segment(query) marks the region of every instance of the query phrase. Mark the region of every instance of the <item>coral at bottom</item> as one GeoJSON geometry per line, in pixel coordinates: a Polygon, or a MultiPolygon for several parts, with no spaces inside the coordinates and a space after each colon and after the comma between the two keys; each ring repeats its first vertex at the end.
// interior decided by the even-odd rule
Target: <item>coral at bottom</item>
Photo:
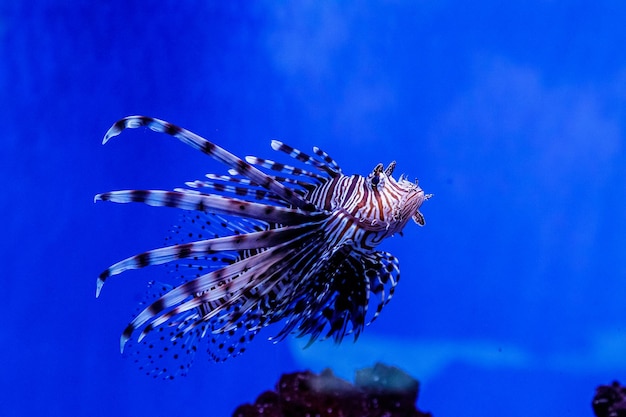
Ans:
{"type": "Polygon", "coordinates": [[[329,368],[318,375],[309,371],[283,374],[278,383],[275,391],[266,391],[257,398],[254,404],[245,404],[238,407],[232,417],[285,417],[289,416],[330,417],[431,417],[430,413],[418,411],[416,407],[419,386],[419,382],[397,368],[379,364],[356,372],[355,385],[336,377],[329,368]]]}
{"type": "Polygon", "coordinates": [[[626,387],[622,387],[616,380],[610,385],[601,385],[596,388],[596,393],[592,402],[594,413],[597,417],[626,417],[626,387]]]}

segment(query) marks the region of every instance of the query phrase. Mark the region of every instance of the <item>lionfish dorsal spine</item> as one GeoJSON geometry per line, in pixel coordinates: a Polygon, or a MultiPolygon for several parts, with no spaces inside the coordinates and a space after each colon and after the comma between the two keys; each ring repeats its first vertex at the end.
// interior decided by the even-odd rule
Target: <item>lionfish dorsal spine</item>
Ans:
{"type": "Polygon", "coordinates": [[[307,170],[290,165],[279,163],[275,161],[268,159],[261,158],[254,156],[248,156],[245,158],[248,163],[252,164],[275,171],[298,176],[302,175],[313,178],[319,182],[325,182],[326,178],[323,176],[307,170]]]}
{"type": "Polygon", "coordinates": [[[314,206],[304,198],[266,174],[219,146],[186,129],[159,119],[143,116],[128,116],[115,123],[104,136],[103,143],[107,143],[111,138],[118,135],[126,128],[136,128],[145,126],[157,132],[165,133],[174,137],[186,144],[206,154],[228,166],[239,174],[247,177],[257,184],[267,189],[299,209],[310,211],[314,210],[314,206]]]}
{"type": "Polygon", "coordinates": [[[255,218],[266,222],[290,225],[302,223],[313,219],[326,217],[320,211],[311,213],[291,208],[262,204],[234,198],[193,192],[183,192],[156,190],[119,190],[95,195],[95,201],[108,201],[120,203],[138,202],[152,206],[177,208],[186,210],[207,211],[222,214],[255,218]]]}
{"type": "MultiPolygon", "coordinates": [[[[293,158],[310,165],[327,174],[332,178],[337,177],[341,175],[341,170],[331,164],[324,163],[299,150],[277,140],[272,140],[271,145],[274,150],[284,152],[293,158]]],[[[332,158],[328,158],[333,162],[332,158]]]]}

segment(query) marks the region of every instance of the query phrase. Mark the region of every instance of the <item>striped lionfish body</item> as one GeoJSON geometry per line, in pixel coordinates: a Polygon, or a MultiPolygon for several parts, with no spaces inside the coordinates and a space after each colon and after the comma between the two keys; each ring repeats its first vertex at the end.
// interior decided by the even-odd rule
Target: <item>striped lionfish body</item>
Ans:
{"type": "Polygon", "coordinates": [[[116,122],[106,134],[103,144],[126,128],[147,127],[170,135],[230,167],[228,176],[207,174],[206,179],[186,183],[188,188],[170,191],[152,190],[125,190],[98,194],[94,199],[121,203],[134,202],[189,210],[185,222],[197,231],[175,244],[141,253],[118,262],[101,273],[97,281],[97,297],[108,277],[130,270],[166,263],[179,274],[177,285],[153,284],[153,299],[141,305],[139,312],[124,330],[121,339],[121,351],[129,340],[136,345],[137,362],[149,375],[168,378],[186,373],[196,351],[202,346],[214,360],[219,361],[242,353],[245,345],[261,328],[279,322],[283,326],[274,339],[279,340],[290,334],[310,337],[309,344],[320,338],[332,338],[339,343],[347,333],[358,337],[364,326],[374,320],[391,297],[399,278],[399,261],[391,254],[374,249],[383,239],[402,231],[409,218],[423,226],[424,219],[418,208],[429,196],[418,185],[402,176],[397,180],[392,177],[395,161],[385,168],[379,163],[368,176],[344,175],[339,166],[327,153],[315,147],[311,156],[278,141],[271,141],[272,149],[286,153],[301,163],[302,168],[255,157],[241,159],[196,134],[161,120],[142,116],[130,116],[116,122]],[[259,168],[278,173],[281,177],[266,173],[259,168]]]}

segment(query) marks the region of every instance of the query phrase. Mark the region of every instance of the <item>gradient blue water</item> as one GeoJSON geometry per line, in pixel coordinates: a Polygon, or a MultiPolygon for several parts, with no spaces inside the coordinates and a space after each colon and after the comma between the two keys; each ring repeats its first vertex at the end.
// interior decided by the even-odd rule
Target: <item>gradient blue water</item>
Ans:
{"type": "Polygon", "coordinates": [[[181,415],[228,416],[237,405],[272,387],[282,372],[331,366],[348,379],[353,369],[381,359],[406,369],[423,382],[420,404],[438,416],[591,415],[590,402],[595,385],[623,377],[626,370],[626,260],[625,176],[626,78],[626,9],[621,2],[529,1],[514,5],[492,1],[324,2],[92,2],[0,2],[1,214],[3,220],[0,415],[97,416],[181,415]],[[118,338],[142,294],[149,271],[119,277],[107,284],[100,299],[94,299],[96,275],[113,261],[161,244],[176,212],[136,205],[92,204],[94,193],[128,187],[170,188],[223,168],[177,142],[147,130],[128,132],[102,148],[100,139],[112,122],[128,114],[146,114],[166,119],[195,131],[241,155],[273,156],[268,141],[274,137],[306,150],[315,144],[335,156],[346,172],[367,173],[376,163],[397,160],[397,170],[420,178],[422,187],[436,196],[423,206],[427,227],[407,226],[406,234],[383,245],[401,259],[402,279],[395,298],[360,341],[337,348],[325,342],[303,352],[294,341],[276,345],[257,339],[245,356],[217,366],[198,360],[188,378],[171,383],[146,379],[118,354],[118,338]]]}

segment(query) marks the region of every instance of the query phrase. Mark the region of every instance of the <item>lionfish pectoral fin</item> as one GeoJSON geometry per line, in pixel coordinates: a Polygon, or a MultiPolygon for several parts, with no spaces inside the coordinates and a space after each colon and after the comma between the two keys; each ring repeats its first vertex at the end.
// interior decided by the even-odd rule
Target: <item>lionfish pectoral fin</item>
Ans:
{"type": "Polygon", "coordinates": [[[371,324],[380,314],[385,305],[390,301],[394,294],[396,285],[398,284],[400,277],[399,261],[396,257],[386,252],[378,251],[362,257],[362,261],[366,269],[364,275],[369,279],[368,289],[371,295],[377,295],[377,301],[372,299],[372,303],[376,303],[376,307],[371,316],[365,322],[366,325],[371,324]]]}
{"type": "Polygon", "coordinates": [[[102,273],[101,274],[97,279],[96,286],[96,298],[99,298],[101,291],[106,279],[109,275],[105,272],[108,272],[106,271],[102,273]]]}
{"type": "Polygon", "coordinates": [[[425,224],[425,219],[422,213],[418,210],[412,217],[415,223],[421,226],[424,226],[425,224]]]}
{"type": "Polygon", "coordinates": [[[124,349],[126,344],[132,335],[133,329],[131,325],[128,325],[125,329],[120,337],[120,352],[124,354],[124,349]]]}
{"type": "MultiPolygon", "coordinates": [[[[144,309],[131,321],[124,332],[123,337],[127,339],[138,329],[144,327],[138,339],[140,341],[152,330],[169,321],[176,316],[201,306],[206,306],[212,303],[216,305],[211,312],[204,315],[201,320],[209,320],[221,311],[223,307],[242,296],[244,289],[249,287],[251,282],[256,282],[255,277],[269,268],[275,263],[276,258],[274,254],[280,253],[285,243],[263,251],[232,264],[206,274],[183,284],[166,293],[144,309]]],[[[307,233],[303,233],[297,238],[306,239],[307,233]]]]}
{"type": "Polygon", "coordinates": [[[106,279],[111,276],[120,274],[128,270],[163,264],[180,259],[185,259],[222,251],[260,249],[274,246],[282,242],[288,241],[317,228],[316,223],[306,223],[301,225],[283,227],[283,228],[222,237],[193,242],[174,245],[152,250],[130,257],[116,263],[101,273],[97,280],[96,297],[99,296],[106,279]]]}

